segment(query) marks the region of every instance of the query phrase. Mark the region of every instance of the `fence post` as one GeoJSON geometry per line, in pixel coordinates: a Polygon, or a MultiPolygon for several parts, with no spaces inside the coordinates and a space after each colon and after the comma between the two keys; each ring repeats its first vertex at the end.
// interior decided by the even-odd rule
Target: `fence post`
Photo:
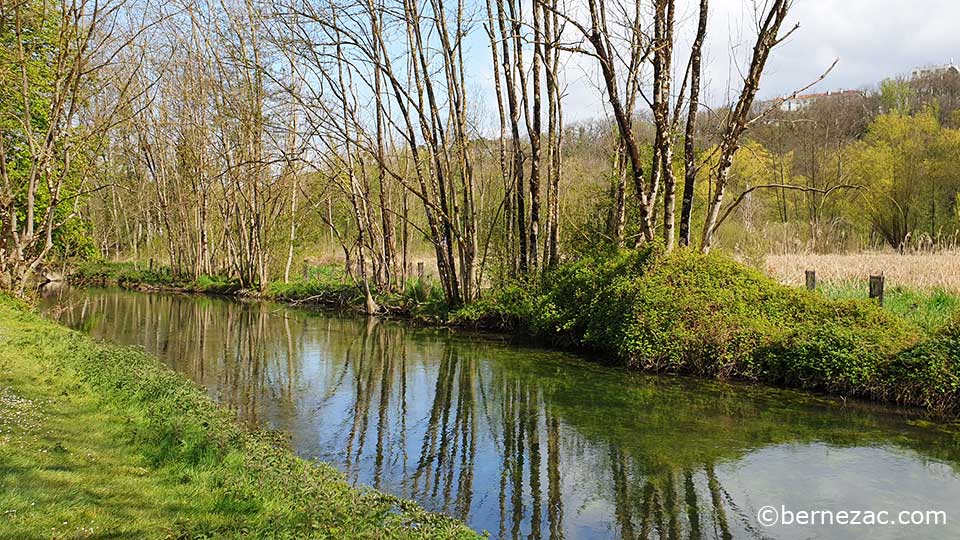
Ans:
{"type": "Polygon", "coordinates": [[[423,263],[422,261],[417,263],[417,276],[419,281],[423,281],[425,276],[425,270],[424,261],[423,263]]]}
{"type": "Polygon", "coordinates": [[[882,307],[884,299],[884,277],[882,273],[879,275],[871,275],[869,278],[869,297],[878,299],[878,302],[882,307]]]}
{"type": "Polygon", "coordinates": [[[309,276],[309,266],[308,262],[305,258],[303,261],[302,268],[302,279],[307,280],[309,276]]]}
{"type": "Polygon", "coordinates": [[[805,283],[807,289],[812,291],[816,289],[816,274],[815,270],[805,270],[805,283]]]}

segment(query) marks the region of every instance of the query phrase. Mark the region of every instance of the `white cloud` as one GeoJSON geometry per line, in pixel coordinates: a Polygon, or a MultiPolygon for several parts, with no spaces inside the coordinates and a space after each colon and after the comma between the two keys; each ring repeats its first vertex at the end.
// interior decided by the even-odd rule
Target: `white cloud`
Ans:
{"type": "Polygon", "coordinates": [[[823,89],[856,88],[874,85],[882,79],[910,72],[915,67],[928,64],[940,64],[960,59],[960,33],[956,24],[960,19],[960,2],[954,0],[797,0],[790,18],[801,24],[800,29],[773,54],[762,90],[763,95],[774,95],[787,92],[812,80],[836,58],[841,61],[827,79],[818,86],[823,89]]]}
{"type": "MultiPolygon", "coordinates": [[[[960,3],[956,0],[796,0],[784,30],[799,22],[800,28],[773,52],[761,85],[760,98],[768,98],[792,92],[814,81],[838,58],[838,64],[825,80],[816,85],[817,91],[871,87],[883,79],[908,73],[917,66],[960,61],[960,3]]],[[[738,70],[731,63],[731,55],[735,57],[740,67],[745,66],[755,35],[751,25],[754,1],[749,0],[712,0],[707,42],[705,76],[708,100],[713,103],[725,102],[728,86],[736,90],[741,83],[738,70]]],[[[590,88],[575,88],[577,81],[571,81],[571,93],[578,97],[564,104],[570,118],[588,118],[602,114],[601,96],[590,88]]],[[[678,40],[691,40],[696,20],[698,0],[678,0],[678,24],[684,26],[678,40]]],[[[683,69],[686,59],[685,54],[676,61],[683,69]]],[[[679,42],[678,51],[687,52],[679,42]]]]}
{"type": "MultiPolygon", "coordinates": [[[[813,90],[820,91],[872,87],[885,78],[908,74],[917,66],[960,62],[960,0],[796,0],[783,31],[798,23],[801,27],[772,53],[758,95],[762,99],[789,93],[814,81],[838,58],[837,67],[813,90]]],[[[737,69],[731,65],[731,55],[744,67],[755,37],[752,23],[754,0],[711,0],[704,77],[707,88],[704,99],[713,105],[726,101],[729,86],[735,92],[742,83],[737,69]]],[[[604,95],[599,89],[593,60],[585,57],[567,59],[563,77],[566,83],[564,114],[567,122],[599,117],[604,115],[604,95]]],[[[482,101],[480,108],[493,114],[496,108],[488,45],[480,31],[470,42],[468,59],[471,89],[482,101]]],[[[699,0],[677,0],[678,56],[675,63],[681,71],[686,64],[686,54],[695,29],[699,0]]]]}

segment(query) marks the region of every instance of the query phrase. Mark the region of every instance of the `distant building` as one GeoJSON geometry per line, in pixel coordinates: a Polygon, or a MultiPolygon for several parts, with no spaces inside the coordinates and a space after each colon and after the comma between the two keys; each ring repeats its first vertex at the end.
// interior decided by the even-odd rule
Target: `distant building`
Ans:
{"type": "Polygon", "coordinates": [[[952,61],[948,64],[923,66],[914,69],[910,77],[915,80],[920,79],[925,79],[936,78],[941,79],[947,76],[953,76],[960,75],[960,69],[952,61]]]}
{"type": "Polygon", "coordinates": [[[793,112],[802,110],[808,107],[815,102],[826,101],[836,101],[852,98],[860,98],[866,94],[860,90],[837,90],[820,93],[803,94],[786,100],[781,103],[780,109],[784,111],[793,112]]]}

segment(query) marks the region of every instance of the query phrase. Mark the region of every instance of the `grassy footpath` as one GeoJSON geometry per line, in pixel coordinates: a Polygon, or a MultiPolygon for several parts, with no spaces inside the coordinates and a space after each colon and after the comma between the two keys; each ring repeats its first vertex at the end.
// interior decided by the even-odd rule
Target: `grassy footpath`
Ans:
{"type": "Polygon", "coordinates": [[[248,433],[192,383],[141,351],[96,343],[88,337],[45,320],[14,300],[0,295],[0,539],[65,538],[287,538],[466,539],[478,536],[451,518],[422,511],[416,504],[371,490],[352,488],[334,467],[301,460],[275,443],[268,434],[248,433]]]}

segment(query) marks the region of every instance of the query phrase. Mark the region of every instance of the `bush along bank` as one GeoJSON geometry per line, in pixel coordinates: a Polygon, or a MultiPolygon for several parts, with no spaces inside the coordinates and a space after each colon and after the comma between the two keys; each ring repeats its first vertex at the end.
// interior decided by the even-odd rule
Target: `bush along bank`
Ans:
{"type": "MultiPolygon", "coordinates": [[[[681,373],[711,378],[744,380],[921,407],[939,415],[960,415],[960,316],[934,329],[922,328],[866,299],[835,300],[817,292],[786,286],[723,255],[680,250],[665,254],[657,246],[599,254],[566,263],[532,281],[500,284],[469,305],[450,310],[444,305],[441,292],[427,284],[413,281],[400,293],[376,297],[384,312],[422,323],[507,332],[530,337],[553,346],[599,352],[629,368],[666,373],[681,373]]],[[[296,304],[305,303],[362,310],[363,294],[338,268],[320,268],[306,280],[269,284],[259,296],[296,304]]],[[[144,275],[127,276],[113,281],[128,287],[144,275]]],[[[75,273],[86,283],[92,273],[75,273]]]]}
{"type": "MultiPolygon", "coordinates": [[[[107,533],[115,527],[130,529],[137,538],[270,538],[471,539],[479,536],[451,518],[423,511],[414,503],[365,488],[353,488],[334,467],[300,459],[278,444],[275,434],[249,432],[239,426],[233,416],[210,400],[200,388],[142,351],[97,343],[85,336],[43,319],[18,302],[0,295],[0,388],[3,394],[40,395],[40,388],[56,384],[63,388],[36,402],[51,406],[78,395],[91,407],[66,410],[67,425],[82,435],[56,444],[52,452],[62,461],[47,467],[41,462],[48,454],[21,452],[13,445],[5,458],[23,460],[0,477],[4,486],[23,484],[25,489],[33,489],[46,468],[53,484],[33,501],[19,500],[16,491],[0,494],[5,509],[21,504],[0,521],[0,536],[23,538],[48,514],[56,516],[55,526],[68,525],[66,515],[83,517],[85,530],[107,533]],[[103,473],[133,471],[139,486],[152,486],[152,491],[138,492],[128,498],[103,490],[103,485],[70,485],[84,470],[117,455],[110,446],[98,450],[87,443],[85,456],[71,456],[85,430],[98,434],[105,425],[116,430],[110,444],[136,452],[143,463],[116,463],[117,469],[105,467],[103,473]],[[176,516],[191,515],[193,520],[162,521],[165,530],[156,530],[143,523],[126,523],[124,516],[134,519],[150,508],[164,509],[176,516]],[[174,492],[193,499],[165,500],[174,492]],[[68,460],[79,460],[83,464],[64,468],[68,460]]],[[[41,418],[24,440],[57,433],[41,418]]],[[[20,434],[7,430],[6,437],[16,437],[20,434]]]]}
{"type": "Polygon", "coordinates": [[[217,276],[202,275],[195,280],[178,278],[172,275],[168,268],[160,266],[154,267],[131,262],[111,262],[99,260],[89,260],[74,266],[67,275],[67,281],[80,285],[114,285],[126,288],[150,291],[172,291],[232,295],[242,292],[239,283],[234,280],[217,276]]]}
{"type": "MultiPolygon", "coordinates": [[[[366,309],[364,291],[338,266],[332,265],[312,267],[308,276],[294,278],[290,282],[272,281],[260,290],[244,289],[237,281],[220,276],[201,276],[196,280],[173,277],[166,267],[146,268],[134,262],[113,262],[94,260],[84,262],[74,267],[67,276],[69,282],[76,285],[108,285],[143,291],[166,291],[223,295],[271,300],[297,305],[307,305],[363,313],[366,309]]],[[[429,279],[410,278],[402,291],[376,295],[375,300],[380,310],[378,314],[406,318],[425,324],[443,324],[449,312],[438,284],[429,279]]]]}
{"type": "Polygon", "coordinates": [[[684,250],[661,255],[655,248],[584,258],[547,274],[534,287],[508,286],[451,315],[455,323],[520,330],[557,345],[600,351],[631,368],[723,379],[738,379],[921,407],[939,415],[960,415],[960,318],[929,333],[866,300],[831,300],[818,293],[785,286],[722,255],[706,255],[684,250]]]}

